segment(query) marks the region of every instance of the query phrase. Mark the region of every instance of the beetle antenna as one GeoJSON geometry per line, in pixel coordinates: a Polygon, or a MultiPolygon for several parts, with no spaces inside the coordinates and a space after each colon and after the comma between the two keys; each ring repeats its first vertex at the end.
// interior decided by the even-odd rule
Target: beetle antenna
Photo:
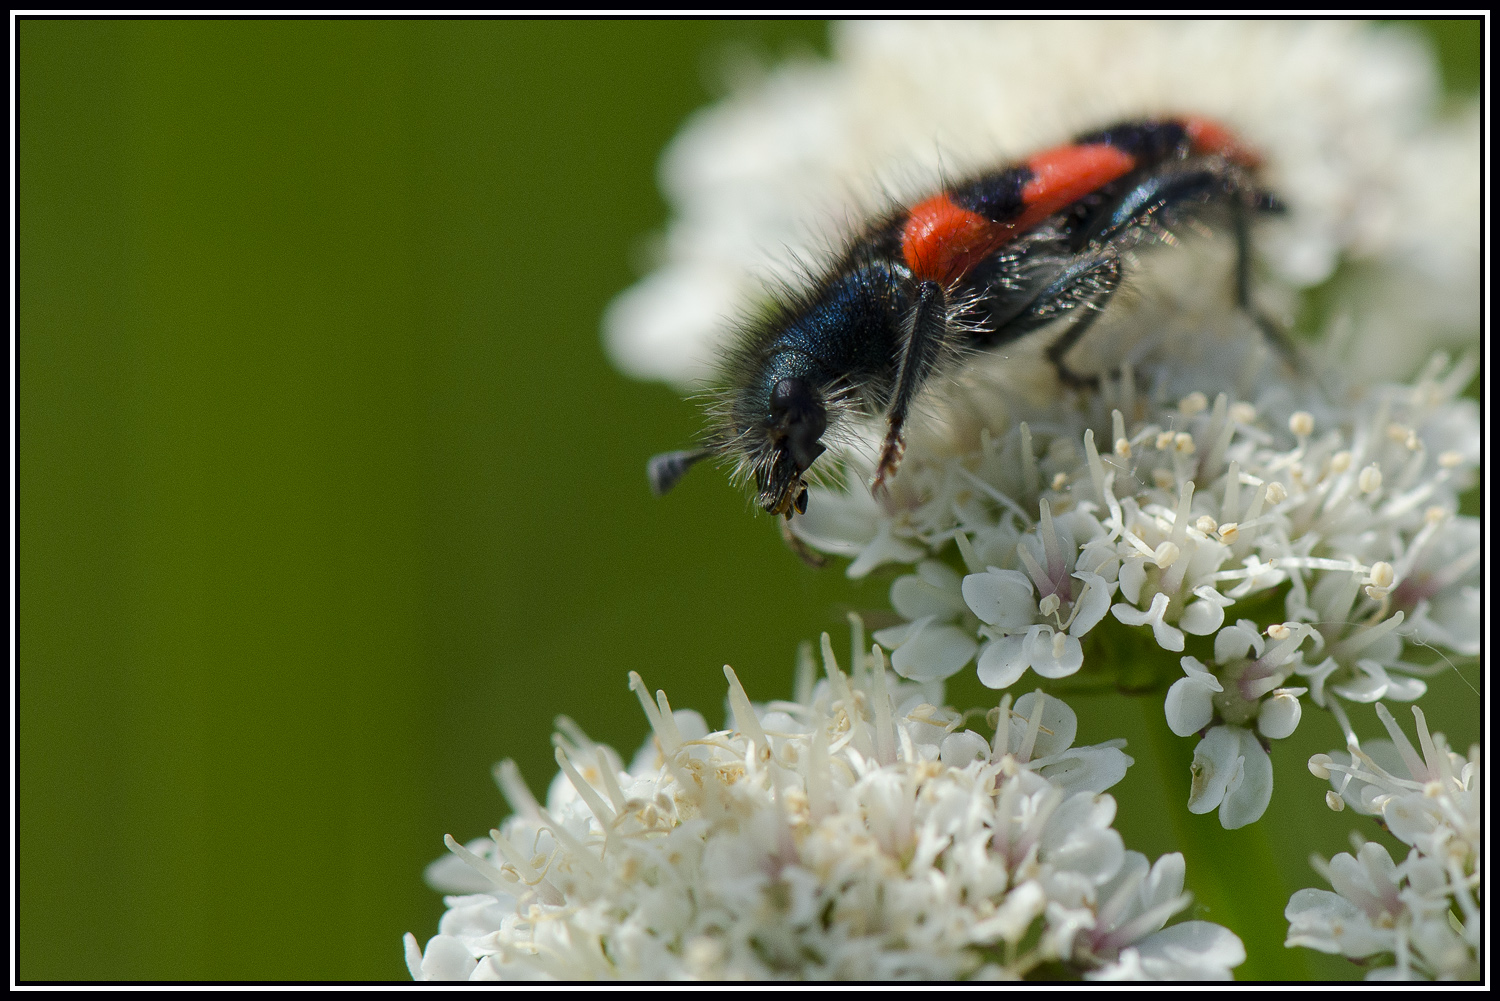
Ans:
{"type": "Polygon", "coordinates": [[[699,448],[658,454],[649,459],[647,465],[647,475],[653,493],[657,496],[662,496],[669,492],[692,466],[713,454],[710,448],[699,448]]]}

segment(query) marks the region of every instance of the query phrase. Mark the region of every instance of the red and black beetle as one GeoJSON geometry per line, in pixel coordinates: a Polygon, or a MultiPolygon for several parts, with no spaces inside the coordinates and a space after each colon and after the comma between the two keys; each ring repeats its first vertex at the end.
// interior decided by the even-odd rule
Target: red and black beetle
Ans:
{"type": "Polygon", "coordinates": [[[994,171],[972,177],[869,225],[826,270],[776,307],[770,320],[747,331],[725,360],[729,383],[712,430],[700,448],[654,456],[647,469],[654,490],[664,494],[697,460],[716,455],[734,459],[739,477],[754,481],[760,506],[787,519],[807,508],[806,473],[826,449],[824,438],[847,409],[885,418],[887,428],[872,487],[877,493],[898,468],[904,448],[904,430],[914,399],[945,359],[993,349],[1057,325],[1045,352],[1065,385],[1086,385],[1095,378],[1074,373],[1064,361],[1122,284],[1129,250],[1189,222],[1213,222],[1231,233],[1235,242],[1234,299],[1278,346],[1284,344],[1276,327],[1253,311],[1250,294],[1250,226],[1254,214],[1279,210],[1279,202],[1255,183],[1259,158],[1228,129],[1208,119],[1185,116],[1118,123],[994,171]]]}

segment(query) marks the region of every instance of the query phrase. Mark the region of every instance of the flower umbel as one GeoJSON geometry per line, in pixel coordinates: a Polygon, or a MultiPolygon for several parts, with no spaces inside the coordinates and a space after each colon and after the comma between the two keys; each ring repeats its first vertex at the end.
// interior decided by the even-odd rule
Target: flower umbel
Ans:
{"type": "Polygon", "coordinates": [[[1116,802],[1106,793],[1132,763],[1116,743],[1074,748],[1075,717],[1065,703],[1037,693],[1000,701],[993,739],[963,728],[965,716],[936,706],[937,690],[888,675],[880,649],[857,657],[850,675],[840,670],[824,634],[825,679],[814,685],[809,651],[796,701],[753,705],[727,667],[734,726],[710,734],[697,712],[677,711],[631,676],[654,733],[630,766],[568,725],[556,741],[560,772],[545,807],[533,800],[508,762],[497,773],[516,814],[486,840],[450,845],[455,857],[432,866],[429,881],[452,891],[439,933],[422,949],[407,935],[407,960],[416,979],[1019,979],[1046,966],[1102,979],[1226,979],[1246,955],[1236,935],[1204,921],[1165,924],[1188,905],[1181,855],[1165,855],[1152,866],[1111,828],[1116,802]]]}
{"type": "Polygon", "coordinates": [[[1027,685],[1158,692],[1170,731],[1196,741],[1186,809],[1236,829],[1262,818],[1273,795],[1272,750],[1302,724],[1305,697],[1343,730],[1348,753],[1314,757],[1312,771],[1333,781],[1328,806],[1375,815],[1410,851],[1401,863],[1373,842],[1318,865],[1334,890],[1301,889],[1287,905],[1288,941],[1371,964],[1371,978],[1473,979],[1482,915],[1478,749],[1460,759],[1414,707],[1419,742],[1413,747],[1382,703],[1419,700],[1430,676],[1482,651],[1480,522],[1457,512],[1480,467],[1479,407],[1463,396],[1478,363],[1444,352],[1477,328],[1478,112],[1438,121],[1434,67],[1410,35],[1353,23],[1014,23],[856,24],[834,29],[834,59],[770,69],[691,121],[664,157],[663,184],[675,212],[653,272],[611,306],[605,337],[621,369],[685,386],[702,385],[732,330],[725,317],[750,315],[840,254],[865,220],[1105,123],[1192,114],[1214,117],[1264,157],[1255,178],[1285,211],[1255,223],[1249,256],[1214,219],[1166,221],[1120,246],[1130,278],[1078,344],[1096,381],[1064,378],[1044,352],[1045,330],[949,359],[915,399],[899,473],[870,492],[886,428],[874,402],[840,424],[783,526],[801,547],[846,557],[851,579],[891,567],[890,604],[899,620],[866,640],[858,619],[847,674],[823,636],[821,681],[806,647],[793,700],[753,704],[728,668],[730,720],[720,732],[630,675],[653,733],[630,764],[564,719],[555,742],[559,770],[543,806],[506,762],[496,772],[514,816],[429,868],[429,882],[456,895],[426,948],[405,937],[415,979],[1226,979],[1246,954],[1232,931],[1200,920],[1166,924],[1188,906],[1181,854],[1149,859],[1124,847],[1109,793],[1132,763],[1119,740],[1075,748],[1077,721],[1067,703],[1027,685]],[[944,703],[943,684],[968,669],[1000,698],[983,735],[944,703]],[[1304,290],[1316,287],[1329,319],[1316,346],[1288,344],[1304,290]],[[1393,739],[1360,744],[1345,708],[1372,702],[1393,739]]]}
{"type": "Polygon", "coordinates": [[[1448,749],[1442,735],[1430,733],[1420,708],[1413,707],[1420,749],[1414,747],[1382,704],[1376,710],[1392,739],[1363,746],[1351,739],[1348,754],[1316,755],[1308,763],[1314,774],[1333,781],[1327,804],[1339,811],[1347,804],[1358,812],[1381,816],[1388,831],[1411,849],[1399,865],[1378,842],[1356,843],[1357,855],[1339,854],[1330,862],[1314,857],[1314,864],[1334,888],[1334,892],[1311,888],[1294,893],[1285,911],[1290,925],[1286,943],[1350,957],[1372,964],[1367,980],[1474,980],[1479,976],[1479,951],[1482,929],[1481,763],[1477,744],[1465,759],[1448,749]]]}
{"type": "Polygon", "coordinates": [[[1270,800],[1272,776],[1265,746],[1295,732],[1306,695],[1349,729],[1341,702],[1411,701],[1427,690],[1422,677],[1446,668],[1405,658],[1406,638],[1464,653],[1479,634],[1477,558],[1453,550],[1477,532],[1477,519],[1456,515],[1457,492],[1472,481],[1477,463],[1478,408],[1456,394],[1471,378],[1475,363],[1436,356],[1413,384],[1375,387],[1340,405],[1289,377],[1279,361],[1263,353],[1255,369],[1232,374],[1169,356],[1105,382],[1097,396],[1030,405],[993,387],[972,405],[984,417],[973,451],[914,448],[887,504],[869,503],[856,475],[847,489],[816,488],[807,515],[793,519],[792,529],[809,547],[853,556],[848,572],[858,577],[883,562],[921,561],[891,586],[892,606],[908,623],[877,632],[899,674],[919,680],[949,677],[976,659],[979,679],[988,687],[1008,689],[1028,670],[1052,680],[1088,669],[1082,639],[1108,618],[1145,632],[1163,652],[1181,654],[1190,636],[1212,639],[1212,657],[1181,656],[1182,677],[1167,692],[1166,715],[1175,734],[1203,734],[1190,810],[1218,812],[1225,827],[1240,827],[1260,817],[1270,800]],[[1202,387],[1177,399],[1139,390],[1140,385],[1202,387]],[[969,572],[961,574],[937,558],[946,552],[969,572]]]}

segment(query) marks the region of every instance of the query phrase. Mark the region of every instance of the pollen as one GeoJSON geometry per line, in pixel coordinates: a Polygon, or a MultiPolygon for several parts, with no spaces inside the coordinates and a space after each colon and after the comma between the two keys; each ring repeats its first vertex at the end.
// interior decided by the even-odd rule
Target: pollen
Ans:
{"type": "Polygon", "coordinates": [[[1443,468],[1455,468],[1461,466],[1464,461],[1464,457],[1461,452],[1450,450],[1442,453],[1438,458],[1438,464],[1443,468]]]}
{"type": "Polygon", "coordinates": [[[1207,536],[1213,533],[1219,528],[1216,522],[1210,515],[1202,515],[1195,521],[1195,527],[1207,536]]]}
{"type": "Polygon", "coordinates": [[[1351,467],[1353,459],[1352,453],[1346,450],[1343,450],[1336,453],[1331,457],[1329,465],[1330,471],[1335,474],[1341,474],[1347,471],[1351,467]]]}
{"type": "Polygon", "coordinates": [[[1184,416],[1191,417],[1206,410],[1208,406],[1207,396],[1202,391],[1194,391],[1183,398],[1179,403],[1179,410],[1184,416]]]}
{"type": "Polygon", "coordinates": [[[1297,411],[1290,416],[1289,427],[1292,433],[1299,438],[1307,438],[1313,433],[1315,422],[1313,415],[1306,411],[1297,411]]]}
{"type": "Polygon", "coordinates": [[[1193,438],[1191,434],[1184,432],[1180,432],[1175,435],[1173,439],[1173,444],[1176,451],[1184,455],[1191,454],[1195,451],[1196,446],[1193,438]]]}
{"type": "Polygon", "coordinates": [[[1360,491],[1364,493],[1373,493],[1381,488],[1382,475],[1378,464],[1372,463],[1361,471],[1358,477],[1357,484],[1360,491]]]}
{"type": "Polygon", "coordinates": [[[1237,523],[1233,522],[1226,522],[1218,527],[1218,533],[1221,540],[1227,544],[1233,544],[1239,535],[1239,527],[1237,523]]]}
{"type": "Polygon", "coordinates": [[[1267,484],[1266,491],[1266,500],[1273,505],[1278,504],[1285,500],[1287,496],[1287,490],[1285,486],[1277,480],[1267,484]]]}

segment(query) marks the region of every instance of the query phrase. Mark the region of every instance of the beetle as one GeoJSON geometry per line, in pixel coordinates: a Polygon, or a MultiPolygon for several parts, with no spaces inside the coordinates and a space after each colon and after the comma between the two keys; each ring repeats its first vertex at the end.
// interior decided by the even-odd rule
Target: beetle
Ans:
{"type": "Polygon", "coordinates": [[[1122,286],[1130,250],[1147,241],[1163,242],[1185,224],[1226,222],[1234,242],[1233,298],[1276,347],[1287,349],[1277,326],[1256,311],[1251,300],[1251,223],[1256,214],[1282,211],[1282,203],[1255,181],[1261,158],[1229,129],[1210,118],[1178,116],[1120,122],[1001,168],[971,176],[911,205],[889,212],[861,230],[832,264],[775,305],[769,319],[749,327],[725,355],[726,387],[710,411],[712,426],[699,448],[656,455],[648,462],[648,478],[657,495],[665,493],[697,462],[713,456],[733,460],[736,479],[754,482],[758,505],[785,519],[806,511],[808,471],[826,450],[825,438],[853,414],[884,418],[885,432],[870,489],[880,496],[901,463],[912,405],[928,381],[947,365],[1056,326],[1045,352],[1063,386],[1089,387],[1098,377],[1074,372],[1065,360],[1122,286]]]}

